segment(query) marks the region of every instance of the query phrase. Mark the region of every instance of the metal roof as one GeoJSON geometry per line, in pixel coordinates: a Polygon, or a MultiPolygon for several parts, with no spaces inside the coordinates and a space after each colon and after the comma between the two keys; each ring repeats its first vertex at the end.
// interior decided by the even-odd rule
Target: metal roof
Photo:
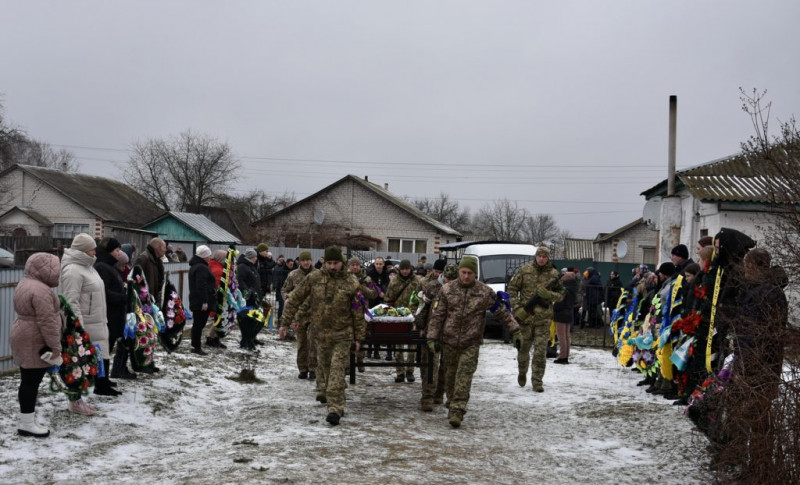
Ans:
{"type": "Polygon", "coordinates": [[[171,211],[148,224],[149,225],[166,217],[171,216],[202,235],[207,238],[209,242],[228,243],[241,243],[241,241],[218,225],[213,222],[204,215],[191,213],[171,211]]]}
{"type": "Polygon", "coordinates": [[[565,238],[564,241],[565,259],[572,260],[579,260],[583,259],[590,260],[594,260],[593,240],[589,239],[577,239],[565,238]]]}
{"type": "MultiPolygon", "coordinates": [[[[682,186],[688,189],[697,199],[711,201],[747,202],[766,203],[774,202],[776,194],[785,194],[786,181],[777,165],[771,161],[759,161],[749,160],[741,155],[734,155],[676,172],[676,190],[682,186]]],[[[665,180],[641,193],[647,198],[666,194],[667,181],[665,180]]]]}

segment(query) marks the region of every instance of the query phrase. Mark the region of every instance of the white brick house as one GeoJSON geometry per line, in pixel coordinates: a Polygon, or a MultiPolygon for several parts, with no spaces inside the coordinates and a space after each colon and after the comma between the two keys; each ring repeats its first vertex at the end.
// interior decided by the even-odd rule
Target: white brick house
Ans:
{"type": "Polygon", "coordinates": [[[601,262],[614,262],[640,264],[644,263],[653,266],[657,264],[658,233],[650,227],[640,218],[610,233],[600,233],[593,242],[594,260],[601,262]],[[624,257],[620,255],[624,252],[624,257]]]}
{"type": "Polygon", "coordinates": [[[55,169],[23,165],[15,165],[0,173],[0,186],[4,194],[0,197],[0,227],[4,233],[18,235],[51,236],[57,238],[71,238],[79,233],[84,232],[98,238],[112,235],[118,228],[137,228],[164,212],[124,183],[105,178],[75,173],[67,173],[55,169]]]}
{"type": "Polygon", "coordinates": [[[437,254],[441,244],[458,241],[462,236],[458,231],[430,217],[402,199],[392,194],[385,188],[353,175],[348,175],[313,194],[253,224],[259,241],[278,246],[318,248],[333,244],[348,246],[353,249],[411,253],[437,254]]]}

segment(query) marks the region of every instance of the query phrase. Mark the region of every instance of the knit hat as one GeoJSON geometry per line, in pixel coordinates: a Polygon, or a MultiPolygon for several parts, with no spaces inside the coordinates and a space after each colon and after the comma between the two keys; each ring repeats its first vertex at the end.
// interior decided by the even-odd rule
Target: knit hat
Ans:
{"type": "Polygon", "coordinates": [[[209,257],[213,254],[212,253],[209,247],[205,245],[202,245],[198,246],[195,252],[196,255],[204,259],[209,257]]]}
{"type": "Polygon", "coordinates": [[[687,246],[683,244],[680,244],[676,246],[671,250],[671,254],[680,257],[685,260],[689,258],[689,252],[687,246]]]}
{"type": "Polygon", "coordinates": [[[458,267],[459,269],[463,268],[467,268],[476,273],[478,272],[477,260],[473,257],[469,256],[464,256],[461,260],[458,267]]]}
{"type": "Polygon", "coordinates": [[[221,264],[225,264],[227,259],[228,252],[227,251],[222,249],[218,249],[213,252],[212,257],[214,260],[221,264]]]}
{"type": "Polygon", "coordinates": [[[535,256],[544,255],[548,257],[549,259],[550,255],[550,249],[545,246],[539,246],[535,252],[535,256]]]}
{"type": "Polygon", "coordinates": [[[82,252],[87,252],[91,250],[96,248],[96,242],[92,237],[85,233],[81,233],[74,237],[70,248],[78,250],[82,252]]]}
{"type": "Polygon", "coordinates": [[[458,276],[458,266],[454,263],[449,263],[444,267],[443,274],[444,278],[452,280],[456,279],[458,276]]]}
{"type": "Polygon", "coordinates": [[[433,264],[431,263],[426,263],[424,266],[424,268],[426,271],[431,270],[433,270],[433,264]]]}
{"type": "Polygon", "coordinates": [[[305,250],[300,253],[298,258],[300,261],[307,260],[312,260],[312,256],[310,251],[305,250]]]}
{"type": "Polygon", "coordinates": [[[433,264],[433,268],[434,270],[443,271],[446,265],[447,264],[446,259],[437,259],[433,264]]]}
{"type": "Polygon", "coordinates": [[[360,265],[361,263],[360,259],[357,257],[352,257],[347,261],[348,266],[351,265],[355,264],[360,265]]]}
{"type": "Polygon", "coordinates": [[[659,267],[657,271],[657,272],[662,274],[667,277],[671,277],[675,272],[675,265],[671,262],[663,262],[659,267]]]}
{"type": "Polygon", "coordinates": [[[325,249],[324,258],[326,262],[340,261],[344,261],[341,249],[337,246],[330,246],[325,249]]]}
{"type": "Polygon", "coordinates": [[[265,243],[261,243],[257,245],[256,250],[259,253],[270,250],[269,249],[269,247],[265,243]]]}
{"type": "Polygon", "coordinates": [[[132,244],[128,243],[126,243],[121,245],[121,248],[123,252],[127,255],[129,260],[131,259],[133,252],[133,248],[132,244]]]}
{"type": "Polygon", "coordinates": [[[251,248],[248,248],[244,253],[245,258],[249,260],[257,257],[257,253],[255,249],[251,248]]]}
{"type": "Polygon", "coordinates": [[[405,269],[412,269],[412,267],[411,263],[408,259],[404,259],[400,261],[399,268],[400,270],[405,269]]]}
{"type": "Polygon", "coordinates": [[[118,265],[123,266],[129,263],[129,258],[125,252],[121,251],[119,256],[117,259],[118,265]]]}

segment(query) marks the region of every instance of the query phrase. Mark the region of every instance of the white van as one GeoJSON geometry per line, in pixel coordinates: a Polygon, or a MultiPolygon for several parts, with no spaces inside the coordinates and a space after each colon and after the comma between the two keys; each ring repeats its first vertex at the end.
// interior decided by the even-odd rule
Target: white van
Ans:
{"type": "Polygon", "coordinates": [[[488,285],[495,291],[505,291],[507,284],[519,267],[530,262],[534,259],[537,247],[529,244],[511,243],[482,242],[466,246],[461,257],[475,257],[478,261],[478,280],[488,285]]]}

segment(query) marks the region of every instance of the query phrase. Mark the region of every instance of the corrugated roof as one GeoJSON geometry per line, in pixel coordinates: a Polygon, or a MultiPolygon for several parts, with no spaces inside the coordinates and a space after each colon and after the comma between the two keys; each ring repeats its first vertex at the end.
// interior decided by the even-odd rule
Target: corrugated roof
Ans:
{"type": "Polygon", "coordinates": [[[615,237],[620,234],[639,225],[644,223],[642,218],[638,218],[630,223],[617,229],[610,233],[601,233],[595,238],[594,242],[603,242],[615,237]]]}
{"type": "Polygon", "coordinates": [[[565,259],[574,260],[580,260],[584,259],[589,260],[594,260],[593,240],[589,239],[577,239],[565,238],[564,242],[565,254],[565,259]]]}
{"type": "Polygon", "coordinates": [[[111,179],[77,173],[70,173],[55,169],[25,165],[11,166],[7,171],[17,168],[45,183],[79,205],[97,216],[105,222],[113,222],[126,226],[138,227],[161,214],[163,210],[138,193],[129,186],[121,182],[111,179]]]}
{"type": "MultiPolygon", "coordinates": [[[[786,182],[774,163],[770,161],[757,161],[749,160],[740,155],[734,155],[676,172],[676,188],[685,187],[698,199],[719,201],[769,203],[774,201],[773,196],[777,192],[785,193],[779,189],[786,186],[786,182]]],[[[666,194],[667,180],[665,180],[640,194],[648,198],[666,194]]]]}
{"type": "Polygon", "coordinates": [[[221,227],[213,222],[204,215],[191,213],[172,211],[146,224],[149,225],[169,216],[173,217],[205,237],[212,243],[234,243],[239,244],[241,241],[221,227]]]}

